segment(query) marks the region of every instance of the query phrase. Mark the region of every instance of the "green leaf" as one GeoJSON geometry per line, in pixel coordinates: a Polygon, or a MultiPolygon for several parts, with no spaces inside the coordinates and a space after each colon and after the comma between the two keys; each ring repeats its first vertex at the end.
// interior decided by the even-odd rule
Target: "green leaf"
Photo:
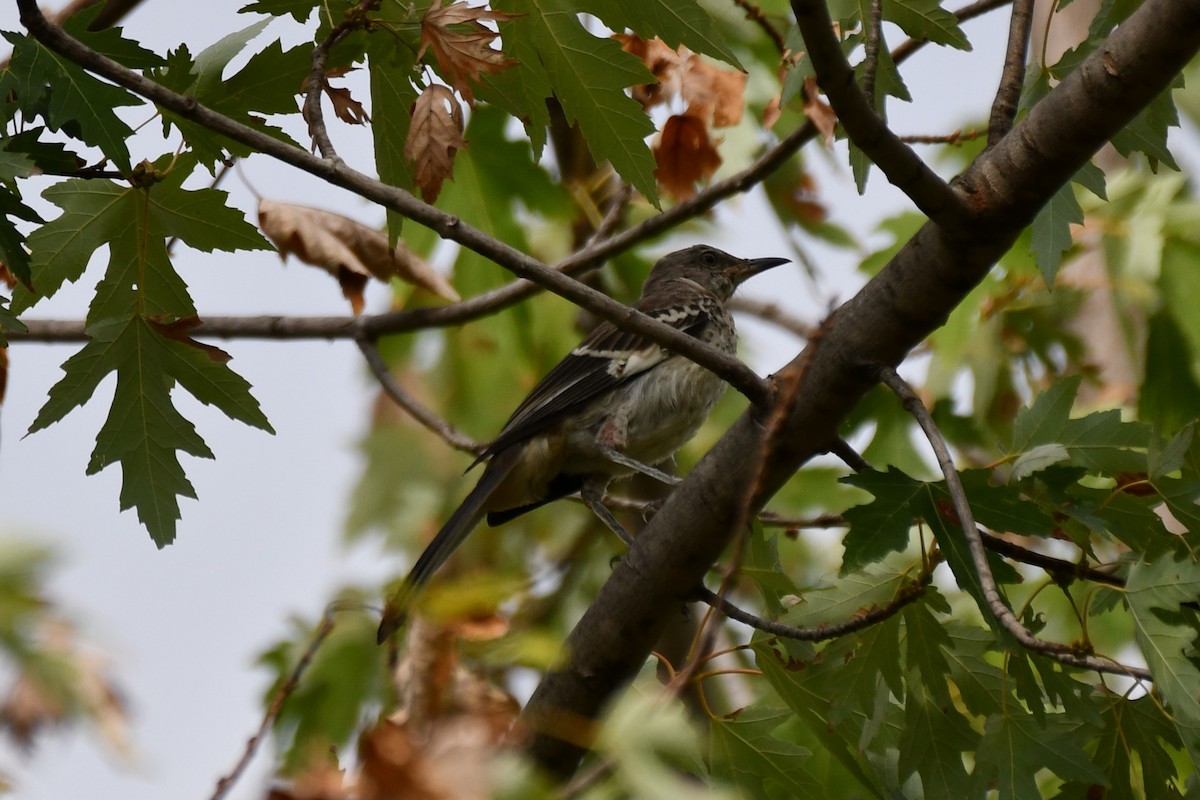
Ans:
{"type": "Polygon", "coordinates": [[[789,708],[828,751],[832,758],[873,797],[884,798],[884,791],[865,758],[858,750],[856,731],[847,723],[834,725],[828,715],[828,700],[823,691],[818,691],[811,685],[819,671],[818,666],[791,662],[760,640],[753,645],[757,664],[766,679],[789,708]]]}
{"type": "Polygon", "coordinates": [[[133,70],[144,70],[164,64],[162,57],[133,40],[125,38],[120,27],[112,27],[94,31],[89,29],[92,22],[101,11],[102,5],[98,4],[71,15],[63,24],[63,29],[69,34],[97,52],[133,70]]]}
{"type": "Polygon", "coordinates": [[[1170,128],[1179,126],[1178,114],[1172,98],[1172,90],[1168,89],[1159,95],[1110,140],[1112,144],[1122,155],[1129,157],[1134,152],[1143,152],[1154,167],[1159,161],[1174,170],[1180,169],[1167,146],[1167,139],[1170,128]]]}
{"type": "Polygon", "coordinates": [[[1072,246],[1070,225],[1083,223],[1083,212],[1075,196],[1073,185],[1068,182],[1058,189],[1049,201],[1038,212],[1032,224],[1032,242],[1031,249],[1047,286],[1053,286],[1062,260],[1062,254],[1072,246]]]}
{"type": "MultiPolygon", "coordinates": [[[[1181,748],[1180,739],[1159,701],[1148,695],[1132,700],[1119,696],[1108,695],[1097,700],[1103,728],[1097,739],[1093,760],[1104,774],[1105,800],[1139,800],[1143,798],[1159,798],[1178,797],[1177,767],[1167,747],[1181,748]]],[[[1079,788],[1089,790],[1094,784],[1089,783],[1079,788]]]]}
{"type": "Polygon", "coordinates": [[[976,782],[981,788],[994,779],[997,785],[1000,800],[1018,800],[1041,796],[1035,774],[1041,769],[1048,768],[1061,778],[1102,785],[1106,783],[1104,773],[1087,758],[1080,741],[1086,741],[1087,730],[1080,730],[1079,722],[1057,715],[1040,724],[1030,715],[1010,712],[1003,714],[993,714],[987,719],[983,737],[979,744],[975,774],[976,782]]]}
{"type": "MultiPolygon", "coordinates": [[[[370,95],[372,112],[371,127],[375,150],[375,165],[380,180],[410,192],[413,186],[413,171],[404,155],[404,148],[408,135],[413,105],[419,95],[411,80],[415,62],[415,54],[411,49],[401,46],[393,36],[381,37],[372,37],[369,52],[370,76],[370,95]]],[[[386,216],[390,243],[394,245],[401,233],[403,217],[389,209],[386,216]]],[[[389,2],[384,11],[394,4],[389,2]]]]}
{"type": "Polygon", "coordinates": [[[29,38],[7,32],[3,35],[14,47],[9,70],[17,76],[21,106],[28,114],[41,114],[52,131],[66,130],[86,143],[97,147],[125,174],[132,168],[126,142],[134,133],[115,113],[117,107],[141,105],[142,101],[125,90],[94,78],[77,65],[29,38]]]}
{"type": "Polygon", "coordinates": [[[618,173],[654,204],[658,203],[653,158],[643,139],[654,132],[654,126],[639,104],[625,93],[626,87],[651,82],[653,78],[640,60],[625,51],[612,39],[595,37],[583,27],[574,8],[563,0],[509,0],[493,6],[499,10],[524,15],[502,29],[506,50],[511,46],[511,56],[526,65],[541,64],[547,79],[544,85],[552,87],[570,123],[578,125],[597,162],[609,161],[618,173]]]}
{"type": "Polygon", "coordinates": [[[1193,351],[1179,326],[1165,308],[1154,314],[1149,320],[1145,356],[1145,373],[1138,400],[1138,415],[1141,420],[1150,421],[1166,430],[1174,430],[1195,418],[1200,407],[1200,384],[1196,377],[1197,354],[1193,351]]]}
{"type": "Polygon", "coordinates": [[[876,498],[871,502],[848,509],[843,514],[850,527],[843,541],[844,552],[840,576],[845,577],[867,565],[879,561],[889,553],[901,551],[907,547],[916,515],[912,507],[913,503],[919,502],[925,493],[925,485],[892,467],[885,473],[865,471],[846,476],[842,481],[871,493],[876,498]]]}
{"type": "Polygon", "coordinates": [[[712,56],[741,69],[742,66],[728,46],[711,15],[695,0],[588,0],[580,4],[580,10],[595,14],[610,28],[619,31],[629,28],[643,38],[658,37],[673,49],[682,44],[697,52],[712,56]]]}
{"type": "Polygon", "coordinates": [[[810,751],[772,735],[774,730],[792,718],[788,709],[754,706],[724,717],[710,717],[710,760],[713,775],[727,779],[741,790],[753,787],[760,789],[754,796],[774,798],[788,798],[811,796],[820,790],[821,783],[802,767],[811,755],[810,751]]]}
{"type": "Polygon", "coordinates": [[[1137,561],[1130,569],[1125,595],[1134,624],[1135,634],[1157,688],[1170,710],[1181,740],[1191,756],[1194,764],[1200,764],[1200,672],[1194,659],[1195,643],[1198,633],[1193,613],[1180,607],[1184,603],[1194,603],[1200,596],[1200,563],[1163,556],[1152,562],[1137,561]]]}
{"type": "Polygon", "coordinates": [[[7,347],[7,338],[4,333],[13,331],[22,332],[27,330],[26,326],[14,315],[10,311],[8,307],[9,302],[8,298],[0,296],[0,348],[7,347]]]}
{"type": "Polygon", "coordinates": [[[119,237],[129,229],[137,209],[129,203],[134,190],[111,181],[72,179],[52,185],[43,193],[42,197],[64,210],[62,215],[35,230],[28,239],[31,256],[32,284],[36,293],[19,286],[13,292],[13,311],[19,313],[44,298],[52,296],[65,282],[77,280],[82,274],[93,254],[100,246],[119,237]]]}
{"type": "Polygon", "coordinates": [[[1059,463],[1069,462],[1070,454],[1066,447],[1058,443],[1051,443],[1036,446],[1020,455],[1013,463],[1012,480],[1018,482],[1033,474],[1059,463]]]}
{"type": "Polygon", "coordinates": [[[901,741],[898,762],[899,778],[904,781],[915,772],[921,777],[922,797],[950,799],[968,797],[969,779],[962,761],[963,752],[975,749],[979,737],[952,703],[943,703],[930,694],[924,681],[910,680],[904,712],[905,735],[901,741]]]}
{"type": "Polygon", "coordinates": [[[904,2],[889,2],[882,5],[883,19],[895,23],[911,38],[929,41],[967,51],[971,50],[970,43],[960,26],[954,14],[942,8],[937,0],[904,0],[904,2]]]}
{"type": "Polygon", "coordinates": [[[40,170],[50,173],[67,173],[84,165],[83,160],[73,153],[67,150],[61,142],[51,141],[39,141],[41,134],[47,129],[40,126],[26,129],[15,135],[8,137],[4,140],[4,152],[27,155],[40,170]]]}
{"type": "Polygon", "coordinates": [[[323,5],[321,0],[257,0],[249,3],[238,10],[239,13],[260,13],[275,16],[291,15],[298,23],[304,23],[311,15],[314,10],[323,5]]]}

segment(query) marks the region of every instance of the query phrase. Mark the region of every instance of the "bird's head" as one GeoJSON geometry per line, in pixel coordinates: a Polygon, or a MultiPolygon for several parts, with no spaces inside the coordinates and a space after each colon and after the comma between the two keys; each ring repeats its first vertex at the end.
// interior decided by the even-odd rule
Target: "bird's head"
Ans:
{"type": "Polygon", "coordinates": [[[643,297],[658,289],[669,289],[672,282],[683,281],[691,283],[723,300],[729,299],[740,284],[751,277],[773,267],[790,262],[788,258],[775,258],[741,259],[709,245],[697,245],[666,255],[657,262],[648,276],[642,291],[643,297]]]}

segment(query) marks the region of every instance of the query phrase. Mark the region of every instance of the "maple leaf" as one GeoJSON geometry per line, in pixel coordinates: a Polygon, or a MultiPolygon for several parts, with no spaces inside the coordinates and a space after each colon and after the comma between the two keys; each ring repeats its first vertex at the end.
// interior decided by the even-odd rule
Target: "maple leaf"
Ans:
{"type": "Polygon", "coordinates": [[[672,95],[672,90],[668,88],[679,69],[683,56],[657,37],[647,40],[633,34],[617,33],[613,38],[620,42],[624,50],[641,59],[653,75],[657,83],[632,86],[632,96],[648,109],[655,105],[668,102],[672,95]]]}
{"type": "Polygon", "coordinates": [[[385,282],[396,276],[454,302],[461,298],[447,280],[399,242],[394,249],[389,247],[386,234],[344,216],[323,210],[262,199],[258,204],[259,223],[263,232],[277,247],[282,258],[293,253],[304,262],[324,269],[338,280],[356,315],[361,313],[364,304],[363,289],[371,276],[385,282]]]}
{"type": "Polygon", "coordinates": [[[665,192],[681,200],[695,195],[695,184],[709,179],[722,162],[703,119],[689,114],[671,116],[666,122],[653,150],[658,165],[655,171],[655,176],[665,192]]]}
{"type": "Polygon", "coordinates": [[[462,96],[472,106],[474,99],[468,81],[477,81],[482,73],[498,73],[518,63],[490,46],[500,34],[481,23],[485,21],[504,21],[514,19],[521,15],[490,10],[484,7],[473,7],[464,2],[454,2],[443,8],[440,0],[436,0],[421,21],[421,41],[418,59],[422,57],[427,49],[432,49],[443,76],[462,96]]]}
{"type": "Polygon", "coordinates": [[[455,152],[466,147],[462,134],[464,122],[462,110],[453,94],[447,87],[435,84],[426,88],[414,104],[411,123],[404,149],[405,158],[413,165],[415,184],[421,188],[423,201],[433,203],[440,192],[442,183],[452,175],[455,152]]]}

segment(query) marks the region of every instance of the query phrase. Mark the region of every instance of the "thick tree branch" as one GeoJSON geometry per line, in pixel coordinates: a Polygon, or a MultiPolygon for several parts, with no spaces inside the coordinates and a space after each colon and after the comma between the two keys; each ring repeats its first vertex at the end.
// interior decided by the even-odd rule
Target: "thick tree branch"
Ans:
{"type": "Polygon", "coordinates": [[[965,224],[966,210],[962,198],[887,127],[856,82],[853,68],[846,59],[834,30],[825,0],[792,0],[791,4],[816,74],[818,84],[829,100],[849,138],[878,166],[892,184],[902,190],[929,219],[951,230],[960,230],[965,224]]]}
{"type": "MultiPolygon", "coordinates": [[[[756,508],[781,487],[806,460],[830,447],[843,420],[878,379],[879,367],[896,365],[932,331],[938,327],[1014,241],[1052,194],[1146,104],[1163,91],[1200,48],[1200,5],[1191,0],[1146,0],[1079,69],[1056,87],[997,144],[979,157],[957,181],[976,216],[970,230],[953,237],[936,224],[926,224],[879,274],[825,323],[818,341],[782,371],[804,369],[804,381],[773,450],[756,508]]],[[[639,536],[566,641],[564,664],[547,674],[527,706],[526,717],[536,734],[529,749],[545,768],[563,777],[573,772],[585,748],[554,735],[559,726],[594,717],[643,664],[668,620],[677,612],[733,537],[732,523],[749,476],[759,474],[754,460],[763,428],[749,412],[738,419],[667,500],[639,536]]]]}
{"type": "Polygon", "coordinates": [[[335,159],[323,159],[220,114],[196,102],[194,98],[175,93],[83,45],[43,17],[34,0],[17,0],[22,22],[37,41],[79,65],[151,101],[209,129],[362,196],[415,221],[489,259],[522,278],[526,278],[622,328],[643,335],[709,369],[759,406],[764,406],[771,400],[768,386],[751,369],[737,359],[704,342],[641,313],[548,266],[464,222],[416,199],[413,195],[372,178],[335,159]]]}

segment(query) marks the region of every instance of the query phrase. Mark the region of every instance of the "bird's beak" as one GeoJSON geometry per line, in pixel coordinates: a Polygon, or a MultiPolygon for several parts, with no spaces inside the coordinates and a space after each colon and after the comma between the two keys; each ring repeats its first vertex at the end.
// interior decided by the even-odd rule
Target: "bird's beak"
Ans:
{"type": "Polygon", "coordinates": [[[730,271],[735,283],[738,284],[769,269],[783,264],[790,263],[790,258],[768,257],[755,259],[746,259],[733,266],[730,271]]]}

